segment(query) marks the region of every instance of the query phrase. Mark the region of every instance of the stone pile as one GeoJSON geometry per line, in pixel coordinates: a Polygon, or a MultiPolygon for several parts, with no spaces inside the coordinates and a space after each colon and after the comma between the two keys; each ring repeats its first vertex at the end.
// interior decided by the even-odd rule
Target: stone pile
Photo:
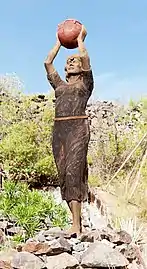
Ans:
{"type": "MultiPolygon", "coordinates": [[[[72,237],[58,227],[55,227],[40,231],[34,237],[29,239],[24,243],[17,245],[17,247],[5,249],[0,252],[0,268],[7,269],[81,269],[85,268],[89,269],[106,268],[114,267],[112,268],[144,269],[146,268],[140,250],[137,245],[133,244],[131,236],[125,231],[115,231],[109,225],[105,228],[101,229],[92,229],[87,232],[86,231],[78,238],[72,237]]],[[[6,228],[6,223],[1,222],[0,237],[0,245],[8,245],[7,242],[9,237],[6,238],[5,233],[10,235],[20,233],[20,228],[11,230],[6,228]]]]}
{"type": "Polygon", "coordinates": [[[96,102],[92,104],[88,104],[86,112],[89,118],[90,125],[91,131],[91,139],[90,143],[92,143],[98,140],[100,136],[107,134],[110,128],[113,132],[114,128],[119,132],[127,132],[131,131],[134,127],[135,124],[138,120],[139,122],[143,121],[141,109],[141,104],[136,105],[136,107],[132,108],[126,108],[122,105],[109,101],[96,101],[96,102]]]}
{"type": "MultiPolygon", "coordinates": [[[[65,231],[58,227],[51,227],[51,223],[47,226],[51,228],[42,228],[33,238],[29,238],[27,241],[16,246],[11,240],[12,236],[20,234],[24,232],[21,227],[17,227],[15,220],[0,219],[0,246],[2,247],[0,253],[0,269],[77,269],[85,269],[109,268],[111,267],[121,269],[146,269],[144,257],[146,257],[146,263],[147,261],[147,253],[143,256],[143,252],[147,251],[147,246],[139,244],[133,240],[127,232],[122,230],[114,230],[105,220],[104,216],[100,214],[99,210],[92,206],[85,204],[82,210],[82,219],[85,230],[79,238],[72,237],[65,231]],[[90,211],[87,215],[83,210],[90,211]],[[90,212],[90,219],[88,217],[90,212]]],[[[59,188],[52,190],[52,191],[57,203],[63,202],[61,196],[59,188]]]]}

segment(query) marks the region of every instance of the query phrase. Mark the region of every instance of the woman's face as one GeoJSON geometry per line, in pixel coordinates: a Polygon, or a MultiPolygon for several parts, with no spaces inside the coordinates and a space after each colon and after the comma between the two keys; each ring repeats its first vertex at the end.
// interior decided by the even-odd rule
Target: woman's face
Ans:
{"type": "Polygon", "coordinates": [[[67,60],[66,67],[66,72],[69,74],[77,74],[82,72],[80,71],[82,71],[80,58],[74,57],[75,56],[71,57],[67,60]]]}

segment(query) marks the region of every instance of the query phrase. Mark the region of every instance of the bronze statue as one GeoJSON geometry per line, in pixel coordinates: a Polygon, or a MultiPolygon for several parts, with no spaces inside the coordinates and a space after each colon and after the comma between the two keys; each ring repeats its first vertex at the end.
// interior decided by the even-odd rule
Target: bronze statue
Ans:
{"type": "Polygon", "coordinates": [[[49,82],[55,91],[55,114],[53,136],[52,146],[53,148],[53,152],[60,180],[60,184],[62,197],[67,202],[72,214],[73,224],[69,232],[78,235],[82,232],[81,217],[81,203],[88,199],[88,174],[87,157],[88,145],[90,137],[88,118],[85,113],[86,106],[93,89],[93,76],[90,64],[89,56],[84,44],[84,40],[87,34],[85,27],[82,25],[82,29],[77,39],[78,43],[79,55],[75,55],[68,57],[65,68],[66,78],[66,82],[61,79],[58,73],[53,66],[53,62],[61,46],[60,42],[57,34],[57,41],[55,46],[49,53],[44,65],[47,72],[47,77],[49,82]]]}

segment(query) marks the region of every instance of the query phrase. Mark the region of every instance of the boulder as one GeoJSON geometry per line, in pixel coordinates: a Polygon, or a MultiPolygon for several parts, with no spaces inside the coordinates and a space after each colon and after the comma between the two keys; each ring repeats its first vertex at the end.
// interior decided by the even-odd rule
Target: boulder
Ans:
{"type": "Polygon", "coordinates": [[[129,263],[127,259],[117,250],[112,248],[108,245],[105,244],[101,242],[95,242],[97,243],[93,243],[89,248],[83,255],[81,265],[84,267],[94,268],[103,267],[124,267],[128,265],[129,263]]]}

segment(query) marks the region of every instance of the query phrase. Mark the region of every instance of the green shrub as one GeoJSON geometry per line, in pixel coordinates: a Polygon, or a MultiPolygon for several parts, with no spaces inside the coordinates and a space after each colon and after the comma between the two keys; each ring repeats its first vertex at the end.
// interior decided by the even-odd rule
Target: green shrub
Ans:
{"type": "MultiPolygon", "coordinates": [[[[66,210],[61,204],[57,205],[54,199],[50,194],[35,190],[29,190],[28,185],[23,183],[16,183],[10,180],[4,181],[4,190],[0,194],[0,211],[3,216],[9,219],[15,219],[18,226],[20,226],[24,229],[25,233],[25,238],[32,237],[35,233],[37,231],[41,228],[45,219],[48,215],[53,225],[61,227],[67,226],[68,222],[68,218],[66,210]]],[[[21,237],[23,235],[17,235],[21,237]]]]}
{"type": "Polygon", "coordinates": [[[0,145],[0,163],[2,163],[4,170],[8,173],[10,178],[17,180],[25,180],[32,184],[46,184],[49,182],[57,182],[57,173],[52,152],[52,148],[51,144],[52,140],[53,114],[53,110],[51,102],[51,96],[46,96],[46,103],[36,101],[38,96],[23,96],[22,94],[18,94],[16,99],[9,91],[9,96],[4,96],[1,103],[2,118],[1,125],[0,134],[1,138],[0,145]]]}
{"type": "Polygon", "coordinates": [[[56,170],[52,153],[52,152],[49,140],[47,145],[47,140],[43,140],[43,134],[41,134],[37,124],[33,122],[22,122],[14,124],[9,128],[9,132],[3,139],[0,145],[0,153],[4,162],[4,168],[9,171],[9,173],[16,177],[16,175],[22,176],[27,177],[31,179],[31,175],[34,173],[39,175],[44,174],[52,176],[56,175],[56,170]],[[37,140],[40,135],[40,144],[37,140]],[[42,142],[41,140],[42,137],[42,142]]]}

